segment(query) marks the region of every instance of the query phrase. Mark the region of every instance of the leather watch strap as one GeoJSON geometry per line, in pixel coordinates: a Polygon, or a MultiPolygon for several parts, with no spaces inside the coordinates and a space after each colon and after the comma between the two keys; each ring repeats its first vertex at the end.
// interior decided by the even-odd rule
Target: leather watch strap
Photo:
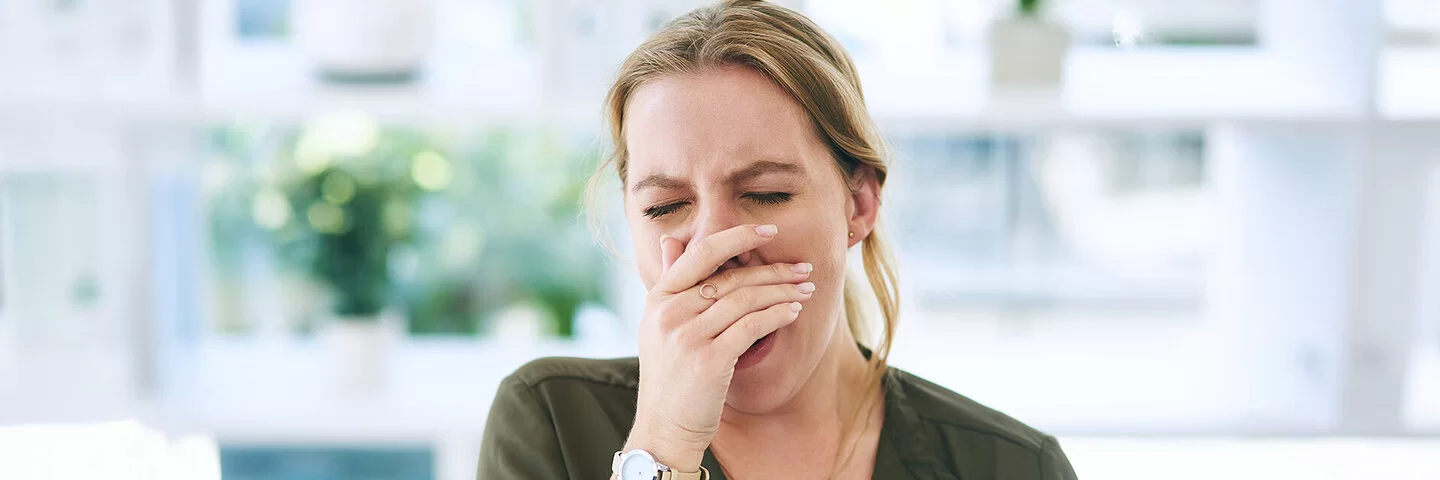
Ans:
{"type": "Polygon", "coordinates": [[[691,472],[687,473],[683,472],[679,472],[672,469],[662,472],[660,476],[660,480],[709,480],[710,478],[708,471],[702,465],[697,472],[691,472]]]}

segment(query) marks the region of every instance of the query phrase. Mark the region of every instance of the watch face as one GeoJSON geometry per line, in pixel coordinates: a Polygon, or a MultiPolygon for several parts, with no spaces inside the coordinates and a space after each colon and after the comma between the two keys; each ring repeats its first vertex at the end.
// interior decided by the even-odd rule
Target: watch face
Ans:
{"type": "Polygon", "coordinates": [[[647,456],[649,455],[638,454],[640,455],[627,455],[622,461],[620,471],[619,480],[654,480],[657,476],[658,470],[655,461],[647,456]]]}

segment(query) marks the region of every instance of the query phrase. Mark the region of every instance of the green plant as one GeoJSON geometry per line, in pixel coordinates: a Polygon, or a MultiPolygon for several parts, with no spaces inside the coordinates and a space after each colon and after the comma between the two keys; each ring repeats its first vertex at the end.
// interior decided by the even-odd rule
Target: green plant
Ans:
{"type": "Polygon", "coordinates": [[[491,314],[510,305],[528,303],[540,307],[552,323],[548,330],[556,336],[569,337],[574,334],[574,316],[581,304],[602,300],[601,281],[607,275],[604,257],[594,245],[590,232],[581,219],[579,204],[588,168],[599,154],[551,131],[501,131],[492,136],[479,160],[465,165],[480,184],[468,193],[463,203],[487,206],[470,210],[471,220],[487,231],[484,250],[477,260],[476,276],[483,303],[493,306],[491,314]]]}
{"type": "Polygon", "coordinates": [[[1043,3],[1043,0],[1018,0],[1018,11],[1021,16],[1026,17],[1038,17],[1043,3]]]}
{"type": "Polygon", "coordinates": [[[288,241],[282,243],[294,254],[305,257],[311,276],[325,284],[334,296],[333,313],[342,318],[367,318],[380,313],[390,302],[389,255],[393,246],[403,241],[406,233],[387,225],[386,209],[409,200],[411,185],[385,180],[362,180],[343,168],[331,167],[304,178],[288,190],[294,217],[301,220],[293,230],[285,232],[288,241]],[[336,197],[335,190],[341,190],[343,197],[336,197]]]}
{"type": "MultiPolygon", "coordinates": [[[[389,131],[377,133],[372,145],[366,148],[340,149],[333,151],[306,151],[306,138],[299,139],[296,151],[298,168],[286,173],[278,191],[262,189],[255,195],[271,199],[256,201],[262,210],[267,203],[284,206],[288,211],[274,216],[288,220],[269,220],[275,244],[289,266],[302,268],[306,275],[324,285],[332,295],[332,312],[341,319],[373,319],[395,301],[396,294],[391,280],[390,263],[393,250],[412,241],[411,205],[428,192],[421,176],[411,174],[417,164],[433,157],[443,159],[418,135],[389,131]]],[[[265,215],[259,215],[257,221],[265,220],[265,215]]]]}
{"type": "MultiPolygon", "coordinates": [[[[486,320],[510,307],[527,304],[541,309],[550,323],[543,329],[562,338],[574,335],[574,315],[581,306],[601,301],[608,265],[579,216],[579,198],[587,174],[598,154],[587,137],[570,137],[543,130],[504,128],[481,131],[422,130],[381,127],[365,117],[349,114],[320,119],[303,126],[231,125],[210,132],[212,153],[206,198],[214,273],[225,291],[237,291],[268,280],[253,275],[270,267],[254,263],[256,253],[278,259],[278,267],[321,288],[339,318],[364,319],[392,307],[403,311],[411,334],[474,335],[484,330],[486,320]]],[[[299,332],[316,325],[314,294],[296,291],[291,320],[299,332]]],[[[242,331],[248,316],[226,304],[217,313],[242,331]]]]}

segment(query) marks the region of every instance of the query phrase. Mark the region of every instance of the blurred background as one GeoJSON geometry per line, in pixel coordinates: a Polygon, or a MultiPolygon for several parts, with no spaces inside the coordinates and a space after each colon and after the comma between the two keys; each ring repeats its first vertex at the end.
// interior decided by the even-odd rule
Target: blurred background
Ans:
{"type": "MultiPolygon", "coordinates": [[[[580,215],[583,183],[608,147],[599,118],[602,97],[619,59],[664,21],[703,3],[692,0],[12,0],[0,2],[0,478],[354,479],[453,480],[470,479],[494,386],[516,367],[537,356],[630,356],[643,295],[617,199],[601,196],[597,230],[580,215]]],[[[789,0],[840,39],[858,62],[868,102],[896,154],[884,211],[900,251],[904,312],[891,362],[1059,436],[1082,478],[1440,479],[1440,0],[789,0]]]]}

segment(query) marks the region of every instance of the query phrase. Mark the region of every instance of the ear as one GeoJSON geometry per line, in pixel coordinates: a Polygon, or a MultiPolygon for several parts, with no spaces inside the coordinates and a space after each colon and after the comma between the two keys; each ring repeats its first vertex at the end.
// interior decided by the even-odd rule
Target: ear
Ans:
{"type": "Polygon", "coordinates": [[[880,206],[880,195],[881,187],[874,168],[866,165],[857,167],[848,186],[851,197],[848,222],[848,230],[854,236],[847,236],[848,245],[852,247],[865,239],[874,229],[880,206]]]}

